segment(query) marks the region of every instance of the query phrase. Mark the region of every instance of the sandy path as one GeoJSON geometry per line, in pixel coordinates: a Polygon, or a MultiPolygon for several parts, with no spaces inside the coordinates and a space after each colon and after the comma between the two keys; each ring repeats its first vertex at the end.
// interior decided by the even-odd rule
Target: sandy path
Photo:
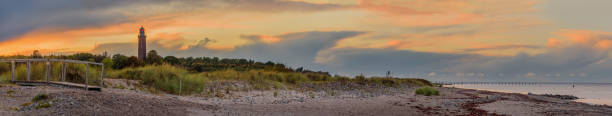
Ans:
{"type": "Polygon", "coordinates": [[[268,116],[301,115],[307,116],[332,115],[383,115],[388,116],[423,115],[612,115],[612,108],[605,106],[597,106],[545,97],[541,96],[491,92],[451,88],[438,88],[441,92],[441,96],[422,96],[413,94],[414,88],[388,89],[367,92],[359,91],[338,91],[331,95],[325,91],[302,92],[294,91],[277,91],[278,96],[273,96],[274,91],[233,92],[224,98],[211,98],[192,96],[179,96],[163,94],[153,94],[126,89],[117,89],[107,88],[100,92],[87,91],[54,87],[39,86],[35,87],[13,86],[3,85],[0,89],[0,114],[13,115],[149,115],[171,116],[192,115],[264,115],[268,116]],[[31,102],[31,98],[39,93],[47,93],[50,97],[52,107],[36,109],[32,108],[28,109],[20,105],[24,103],[31,102]]]}

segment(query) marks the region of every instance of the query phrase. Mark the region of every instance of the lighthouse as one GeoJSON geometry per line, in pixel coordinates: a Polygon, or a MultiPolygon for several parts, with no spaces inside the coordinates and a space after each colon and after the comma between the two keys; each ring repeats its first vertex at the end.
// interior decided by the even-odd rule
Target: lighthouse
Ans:
{"type": "Polygon", "coordinates": [[[145,31],[144,27],[141,26],[140,30],[139,28],[138,43],[138,59],[141,59],[139,60],[144,61],[146,56],[146,38],[145,31]]]}

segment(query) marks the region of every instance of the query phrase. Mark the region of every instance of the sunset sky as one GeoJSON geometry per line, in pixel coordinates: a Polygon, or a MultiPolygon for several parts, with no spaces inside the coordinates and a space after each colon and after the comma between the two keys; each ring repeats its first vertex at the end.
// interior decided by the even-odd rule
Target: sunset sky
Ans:
{"type": "Polygon", "coordinates": [[[66,54],[85,52],[136,55],[137,29],[144,25],[147,34],[148,50],[156,50],[163,56],[171,55],[184,57],[215,56],[226,58],[243,58],[284,63],[293,67],[303,67],[313,70],[321,70],[343,75],[357,75],[363,72],[366,76],[381,75],[390,70],[394,76],[427,78],[436,81],[467,81],[471,80],[494,81],[537,81],[612,82],[612,63],[610,53],[612,49],[612,1],[608,0],[103,0],[0,0],[0,55],[27,55],[38,49],[44,54],[66,54]]]}

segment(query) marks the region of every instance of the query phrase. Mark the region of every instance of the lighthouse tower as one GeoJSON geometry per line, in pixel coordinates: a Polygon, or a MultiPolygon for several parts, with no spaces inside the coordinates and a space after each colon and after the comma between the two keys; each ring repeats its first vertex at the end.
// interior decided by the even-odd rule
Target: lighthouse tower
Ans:
{"type": "Polygon", "coordinates": [[[138,59],[142,60],[143,61],[145,60],[146,54],[146,40],[145,29],[141,26],[140,30],[139,28],[138,43],[138,59]]]}

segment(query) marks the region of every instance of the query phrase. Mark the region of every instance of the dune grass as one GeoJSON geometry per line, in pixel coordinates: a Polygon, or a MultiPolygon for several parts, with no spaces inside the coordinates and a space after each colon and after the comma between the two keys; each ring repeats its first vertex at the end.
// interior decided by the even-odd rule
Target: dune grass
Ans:
{"type": "Polygon", "coordinates": [[[32,102],[38,102],[39,101],[48,99],[50,97],[48,95],[43,93],[40,93],[38,94],[31,99],[32,102]]]}
{"type": "Polygon", "coordinates": [[[434,88],[430,87],[423,87],[418,89],[414,92],[417,94],[421,95],[430,96],[434,95],[435,96],[440,94],[439,91],[434,88]]]}
{"type": "Polygon", "coordinates": [[[345,82],[351,82],[365,84],[378,84],[390,87],[397,87],[403,84],[409,84],[419,86],[431,86],[431,82],[421,79],[412,79],[375,77],[360,79],[356,79],[339,76],[332,76],[324,74],[310,72],[306,73],[298,72],[284,72],[265,70],[259,70],[237,71],[231,69],[197,73],[198,72],[190,72],[185,69],[170,65],[164,64],[162,65],[154,65],[110,71],[107,75],[107,77],[135,80],[141,80],[142,84],[167,93],[174,94],[178,94],[180,93],[184,95],[202,93],[210,93],[213,97],[222,92],[216,92],[219,91],[227,91],[227,88],[212,88],[216,90],[210,90],[211,88],[207,88],[207,84],[223,82],[244,82],[247,88],[230,89],[233,90],[243,90],[247,89],[254,90],[291,89],[299,88],[301,83],[322,83],[345,82]],[[179,85],[182,85],[180,91],[179,90],[179,85]]]}
{"type": "MultiPolygon", "coordinates": [[[[134,67],[117,70],[106,69],[105,78],[117,78],[135,80],[139,80],[154,91],[161,91],[172,94],[181,94],[185,95],[203,93],[209,92],[206,84],[218,82],[244,82],[249,90],[293,89],[299,88],[300,84],[305,83],[313,83],[320,84],[338,82],[349,83],[357,83],[366,85],[377,84],[389,87],[397,87],[403,84],[408,84],[420,86],[431,86],[431,82],[421,79],[390,78],[384,77],[356,78],[351,78],[340,76],[331,76],[327,74],[312,72],[299,72],[267,70],[251,69],[253,70],[238,71],[231,69],[219,70],[207,72],[191,72],[183,68],[167,64],[160,65],[150,65],[142,67],[134,67]]],[[[85,72],[87,66],[82,64],[67,64],[66,81],[77,83],[84,83],[85,72]]],[[[46,80],[46,65],[43,63],[32,63],[31,80],[37,80],[42,81],[46,80]]],[[[90,66],[89,79],[89,85],[98,85],[100,76],[100,67],[96,66],[90,66]]],[[[61,63],[51,63],[51,81],[57,81],[61,80],[61,63]]],[[[19,63],[16,67],[16,80],[26,80],[27,68],[25,63],[19,63]]],[[[9,69],[4,68],[0,68],[0,81],[4,82],[8,82],[11,76],[10,69],[10,65],[4,63],[0,63],[1,67],[9,67],[9,69]]],[[[230,90],[245,90],[245,88],[238,88],[230,90]]]]}
{"type": "Polygon", "coordinates": [[[181,89],[182,94],[186,94],[197,93],[202,91],[206,81],[206,78],[200,78],[195,74],[189,74],[186,70],[176,67],[169,65],[158,65],[154,66],[149,66],[134,68],[127,68],[120,70],[109,72],[107,77],[120,78],[134,80],[141,80],[143,84],[154,88],[158,90],[164,91],[173,94],[179,94],[179,85],[183,85],[181,89]]]}

